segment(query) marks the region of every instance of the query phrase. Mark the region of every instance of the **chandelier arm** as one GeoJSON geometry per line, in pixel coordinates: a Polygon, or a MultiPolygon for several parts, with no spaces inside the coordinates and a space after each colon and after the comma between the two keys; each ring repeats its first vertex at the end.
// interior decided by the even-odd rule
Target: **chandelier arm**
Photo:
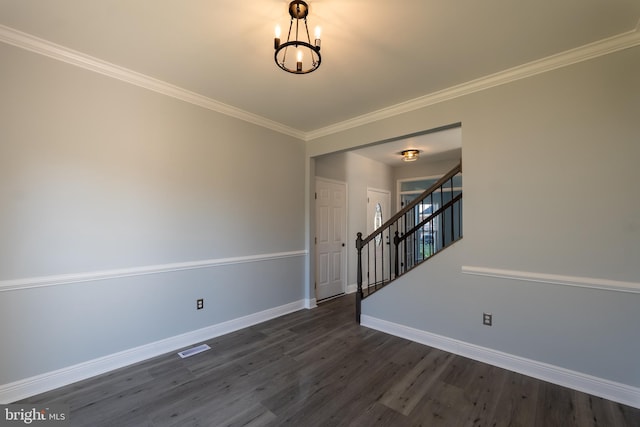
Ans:
{"type": "Polygon", "coordinates": [[[307,40],[310,45],[311,43],[311,41],[308,28],[306,16],[304,19],[305,30],[306,28],[307,40]]]}
{"type": "MultiPolygon", "coordinates": [[[[287,35],[287,39],[286,43],[289,43],[294,19],[293,16],[290,21],[290,25],[289,30],[287,35]]],[[[284,64],[286,62],[286,58],[288,50],[288,46],[289,45],[285,46],[282,63],[284,64]]]]}

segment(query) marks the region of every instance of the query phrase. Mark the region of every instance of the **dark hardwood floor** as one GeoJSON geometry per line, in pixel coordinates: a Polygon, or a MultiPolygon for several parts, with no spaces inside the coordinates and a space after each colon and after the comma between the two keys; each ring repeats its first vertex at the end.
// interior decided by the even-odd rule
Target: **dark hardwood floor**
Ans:
{"type": "Polygon", "coordinates": [[[70,405],[72,426],[388,426],[580,426],[605,426],[609,427],[640,426],[640,410],[541,381],[359,326],[354,322],[354,299],[351,295],[327,302],[312,310],[304,310],[208,341],[212,349],[183,360],[172,353],[30,398],[23,402],[70,405]]]}

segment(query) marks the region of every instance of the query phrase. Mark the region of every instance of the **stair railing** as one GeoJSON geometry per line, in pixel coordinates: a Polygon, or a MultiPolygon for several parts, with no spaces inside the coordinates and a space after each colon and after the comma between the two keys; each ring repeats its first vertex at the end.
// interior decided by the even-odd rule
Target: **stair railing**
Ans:
{"type": "Polygon", "coordinates": [[[360,323],[361,313],[361,301],[365,298],[430,258],[462,237],[462,165],[460,163],[368,236],[363,238],[361,232],[356,234],[357,263],[356,319],[360,323]]]}

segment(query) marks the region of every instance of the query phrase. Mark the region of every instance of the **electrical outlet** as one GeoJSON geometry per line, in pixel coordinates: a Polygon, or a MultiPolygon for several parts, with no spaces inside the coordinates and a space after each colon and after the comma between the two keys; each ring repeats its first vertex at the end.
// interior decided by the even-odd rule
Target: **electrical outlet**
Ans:
{"type": "Polygon", "coordinates": [[[197,310],[203,309],[204,307],[204,300],[202,299],[197,299],[196,306],[197,310]]]}
{"type": "Polygon", "coordinates": [[[490,313],[483,313],[483,325],[492,326],[492,314],[490,313]]]}

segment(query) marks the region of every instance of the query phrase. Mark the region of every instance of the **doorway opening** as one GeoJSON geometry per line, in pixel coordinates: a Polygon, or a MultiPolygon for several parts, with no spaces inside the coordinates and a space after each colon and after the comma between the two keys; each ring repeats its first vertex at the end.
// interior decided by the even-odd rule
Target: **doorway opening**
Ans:
{"type": "MultiPolygon", "coordinates": [[[[409,202],[429,184],[428,180],[436,181],[461,161],[462,152],[461,135],[461,122],[433,129],[317,156],[312,158],[314,175],[311,181],[321,179],[343,183],[348,187],[349,194],[344,213],[346,228],[344,237],[345,251],[341,259],[345,268],[343,277],[345,285],[325,287],[324,283],[328,284],[330,272],[337,272],[328,258],[328,251],[323,251],[322,259],[317,255],[318,249],[314,242],[315,234],[311,236],[311,251],[317,252],[313,257],[315,264],[310,275],[316,286],[310,290],[319,301],[332,293],[316,291],[321,288],[338,290],[345,293],[355,292],[357,288],[357,253],[355,245],[356,235],[359,231],[366,237],[373,229],[373,224],[387,221],[400,209],[401,205],[409,202]],[[368,204],[369,190],[384,190],[390,195],[390,205],[379,204],[379,215],[375,211],[377,204],[368,204]],[[400,153],[404,150],[416,148],[420,151],[419,159],[413,162],[404,162],[400,153]]],[[[446,225],[435,222],[428,229],[420,230],[419,239],[414,246],[415,257],[427,257],[436,250],[442,239],[441,228],[446,225]]],[[[421,203],[415,213],[416,225],[429,213],[437,211],[445,202],[435,199],[431,202],[421,203]]],[[[381,236],[379,244],[387,246],[386,236],[381,236]]],[[[312,212],[317,216],[322,214],[313,205],[312,212]]],[[[317,217],[311,225],[318,230],[317,217]]],[[[380,271],[377,277],[385,277],[380,271]]]]}

